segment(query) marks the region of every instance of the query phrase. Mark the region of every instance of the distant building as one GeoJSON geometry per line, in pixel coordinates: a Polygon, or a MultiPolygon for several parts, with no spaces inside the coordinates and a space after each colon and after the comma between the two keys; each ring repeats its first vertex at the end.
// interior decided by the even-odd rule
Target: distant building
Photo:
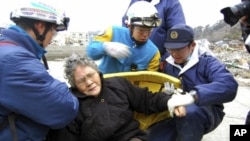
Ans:
{"type": "Polygon", "coordinates": [[[59,32],[56,37],[52,40],[51,45],[68,46],[86,46],[88,43],[88,34],[85,32],[70,32],[64,31],[66,32],[59,32]]]}

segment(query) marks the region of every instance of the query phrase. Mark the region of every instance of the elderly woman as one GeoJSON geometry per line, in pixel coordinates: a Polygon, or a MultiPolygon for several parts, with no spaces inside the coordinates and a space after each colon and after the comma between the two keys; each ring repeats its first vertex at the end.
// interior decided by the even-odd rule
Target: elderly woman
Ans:
{"type": "MultiPolygon", "coordinates": [[[[188,104],[193,101],[193,97],[190,95],[185,95],[178,97],[171,98],[170,96],[162,92],[155,94],[150,93],[147,88],[140,88],[134,85],[127,80],[123,78],[116,77],[104,79],[97,66],[93,60],[73,54],[73,55],[66,59],[64,67],[65,67],[65,76],[71,86],[70,91],[78,98],[80,105],[78,115],[72,123],[68,125],[60,140],[70,141],[74,140],[95,141],[147,141],[147,134],[139,128],[139,123],[133,117],[133,112],[135,111],[148,114],[159,112],[161,112],[168,109],[167,102],[173,103],[171,107],[180,106],[175,109],[175,114],[180,117],[185,116],[185,109],[182,105],[188,104]],[[182,103],[178,102],[175,101],[182,101],[182,103]]],[[[57,138],[60,136],[58,133],[57,138]]]]}

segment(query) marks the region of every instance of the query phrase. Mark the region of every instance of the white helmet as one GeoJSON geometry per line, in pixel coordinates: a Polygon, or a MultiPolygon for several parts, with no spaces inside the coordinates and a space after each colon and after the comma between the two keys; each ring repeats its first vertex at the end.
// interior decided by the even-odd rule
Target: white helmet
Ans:
{"type": "Polygon", "coordinates": [[[161,20],[158,14],[158,12],[154,5],[146,1],[137,1],[131,5],[127,11],[126,15],[128,19],[127,24],[130,25],[135,25],[151,27],[155,27],[160,26],[161,22],[161,20]]]}
{"type": "Polygon", "coordinates": [[[57,10],[49,5],[39,1],[30,1],[25,3],[23,3],[25,4],[16,9],[11,12],[10,17],[11,20],[16,23],[19,20],[23,18],[32,19],[52,23],[57,25],[57,26],[56,30],[59,31],[67,30],[70,18],[66,17],[64,12],[60,11],[57,10]]]}

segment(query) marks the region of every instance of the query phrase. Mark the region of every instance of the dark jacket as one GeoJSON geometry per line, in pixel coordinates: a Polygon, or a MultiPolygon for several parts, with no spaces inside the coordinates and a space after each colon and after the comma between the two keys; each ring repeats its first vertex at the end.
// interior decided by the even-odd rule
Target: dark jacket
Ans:
{"type": "Polygon", "coordinates": [[[50,128],[61,128],[65,126],[74,119],[77,114],[78,108],[78,101],[70,92],[66,83],[56,80],[49,74],[40,60],[45,50],[37,44],[24,30],[17,26],[12,26],[10,29],[2,30],[2,36],[0,39],[0,141],[10,141],[13,139],[11,133],[10,127],[8,123],[2,130],[1,125],[8,121],[8,115],[14,112],[17,116],[15,122],[18,137],[19,141],[42,141],[46,135],[50,128]],[[7,41],[11,43],[2,44],[7,41]]]}
{"type": "MultiPolygon", "coordinates": [[[[240,23],[241,30],[242,34],[243,41],[245,42],[250,33],[250,27],[248,26],[243,25],[245,24],[240,23]]],[[[245,44],[245,47],[248,52],[249,54],[250,52],[250,46],[245,44]]],[[[245,2],[250,1],[250,0],[241,0],[241,2],[245,2]]],[[[239,7],[240,12],[241,11],[243,11],[243,8],[240,9],[239,7]]],[[[250,12],[250,9],[248,9],[247,14],[248,13],[250,13],[249,10],[250,12]]],[[[249,8],[250,5],[247,5],[247,8],[249,8]]],[[[248,19],[248,24],[250,20],[250,19],[248,19]]],[[[248,14],[247,16],[249,17],[250,15],[248,14]]],[[[246,12],[247,11],[243,12],[246,13],[246,12]]]]}
{"type": "Polygon", "coordinates": [[[103,80],[101,94],[97,98],[93,97],[87,96],[72,88],[73,93],[78,97],[80,105],[80,110],[76,119],[71,124],[67,126],[67,130],[69,135],[65,135],[65,131],[59,131],[65,140],[70,141],[75,141],[79,140],[84,141],[127,141],[133,137],[141,138],[146,141],[147,140],[147,136],[145,132],[139,129],[139,122],[133,119],[133,111],[143,112],[148,114],[162,111],[167,110],[167,103],[169,96],[164,93],[153,94],[149,92],[147,88],[140,88],[132,84],[127,80],[123,78],[111,78],[103,80]]]}
{"type": "Polygon", "coordinates": [[[229,102],[233,100],[236,96],[238,87],[238,84],[231,73],[229,72],[224,64],[216,58],[205,54],[201,55],[197,52],[199,52],[198,46],[196,46],[192,54],[189,58],[189,60],[184,66],[175,64],[174,60],[171,56],[166,59],[167,63],[164,70],[165,73],[171,75],[180,79],[184,92],[188,92],[192,90],[196,90],[198,98],[195,103],[201,109],[196,111],[194,113],[207,117],[209,125],[203,125],[202,129],[204,129],[204,133],[207,133],[216,128],[222,121],[225,114],[223,110],[224,108],[223,103],[229,102]]]}
{"type": "Polygon", "coordinates": [[[198,46],[196,46],[194,51],[193,51],[192,55],[186,65],[183,67],[174,63],[174,59],[171,56],[166,59],[167,63],[164,70],[165,73],[171,75],[180,79],[181,81],[182,87],[185,92],[188,92],[192,90],[197,90],[198,99],[196,102],[197,105],[202,106],[212,106],[222,115],[224,115],[223,108],[223,103],[229,102],[233,100],[236,96],[238,87],[238,84],[233,75],[229,72],[224,64],[216,58],[212,56],[206,55],[200,55],[199,57],[198,50],[198,46]]]}

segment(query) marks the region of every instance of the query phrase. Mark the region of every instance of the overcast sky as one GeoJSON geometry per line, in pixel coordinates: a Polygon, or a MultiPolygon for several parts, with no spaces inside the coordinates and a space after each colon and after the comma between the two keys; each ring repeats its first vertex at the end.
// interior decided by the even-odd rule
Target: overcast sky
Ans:
{"type": "Polygon", "coordinates": [[[220,13],[220,10],[225,7],[232,6],[241,3],[241,0],[178,0],[181,2],[184,12],[186,19],[187,24],[191,25],[193,27],[201,26],[205,26],[209,24],[213,24],[217,22],[219,20],[224,19],[223,14],[220,13]]]}
{"type": "MultiPolygon", "coordinates": [[[[103,28],[109,25],[121,25],[121,18],[126,10],[130,0],[65,0],[61,1],[57,0],[42,0],[55,4],[59,7],[65,9],[66,13],[71,19],[70,24],[69,31],[85,31],[98,29],[103,28]]],[[[241,0],[180,0],[186,17],[187,24],[193,27],[201,26],[205,26],[209,24],[213,24],[219,20],[223,19],[223,15],[220,13],[220,9],[229,6],[233,6],[241,2],[241,0]]],[[[4,0],[4,2],[1,2],[0,9],[0,25],[4,23],[12,23],[9,19],[9,14],[12,9],[21,3],[26,0],[4,0]]]]}

